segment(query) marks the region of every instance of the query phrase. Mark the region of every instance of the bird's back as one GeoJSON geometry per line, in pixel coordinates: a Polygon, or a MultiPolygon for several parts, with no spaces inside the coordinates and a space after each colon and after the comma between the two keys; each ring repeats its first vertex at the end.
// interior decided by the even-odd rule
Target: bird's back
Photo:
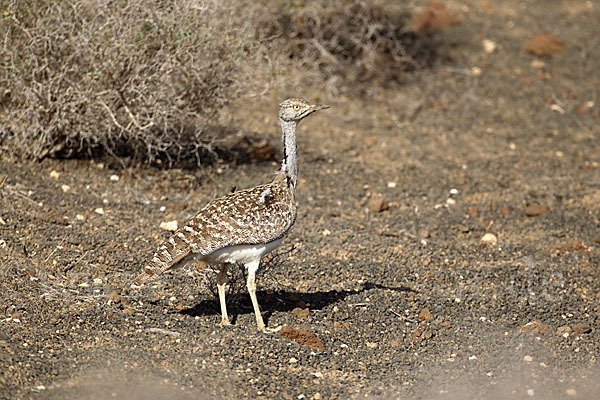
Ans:
{"type": "Polygon", "coordinates": [[[138,286],[146,280],[167,270],[192,252],[205,257],[216,251],[230,246],[264,244],[283,238],[295,222],[296,210],[295,199],[286,179],[280,175],[270,183],[235,192],[214,200],[209,203],[195,216],[175,232],[171,238],[161,245],[143,271],[133,282],[138,286]]]}

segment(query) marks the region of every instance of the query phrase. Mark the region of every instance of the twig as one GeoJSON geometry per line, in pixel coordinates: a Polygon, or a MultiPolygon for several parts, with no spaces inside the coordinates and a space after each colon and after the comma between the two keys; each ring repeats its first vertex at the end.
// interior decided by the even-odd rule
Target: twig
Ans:
{"type": "Polygon", "coordinates": [[[165,330],[167,329],[153,327],[151,328],[147,328],[146,330],[147,332],[156,333],[161,333],[170,336],[180,336],[181,334],[180,332],[165,330]]]}
{"type": "Polygon", "coordinates": [[[348,304],[348,307],[354,307],[367,306],[371,303],[356,303],[352,304],[348,304]]]}
{"type": "Polygon", "coordinates": [[[85,257],[86,257],[90,250],[87,250],[76,262],[72,263],[69,265],[64,269],[64,273],[68,272],[69,271],[79,264],[80,261],[85,257]]]}
{"type": "Polygon", "coordinates": [[[64,242],[66,238],[66,234],[61,241],[53,250],[47,257],[44,262],[48,262],[49,258],[57,251],[59,247],[61,247],[64,242]]]}
{"type": "Polygon", "coordinates": [[[414,323],[416,323],[416,321],[410,319],[406,317],[405,317],[391,309],[389,309],[390,312],[396,316],[407,322],[414,323]]]}
{"type": "MultiPolygon", "coordinates": [[[[5,185],[7,186],[4,186],[9,193],[14,195],[19,196],[35,205],[39,207],[41,207],[41,205],[29,197],[21,193],[17,190],[10,187],[11,186],[5,185]]],[[[0,187],[1,189],[1,185],[0,187]]]]}

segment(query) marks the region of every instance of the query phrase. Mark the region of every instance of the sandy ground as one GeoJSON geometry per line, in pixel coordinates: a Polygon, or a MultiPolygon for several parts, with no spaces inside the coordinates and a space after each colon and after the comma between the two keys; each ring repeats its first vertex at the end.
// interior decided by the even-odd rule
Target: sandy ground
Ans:
{"type": "Polygon", "coordinates": [[[258,333],[247,293],[231,296],[232,327],[219,327],[218,305],[211,290],[215,273],[190,266],[173,272],[150,288],[137,291],[123,290],[168,232],[158,228],[161,221],[184,221],[208,201],[231,190],[268,181],[278,164],[264,161],[237,166],[218,165],[200,170],[119,169],[109,160],[52,160],[31,164],[3,157],[0,168],[0,398],[95,399],[99,398],[158,399],[238,398],[291,399],[399,398],[454,399],[477,398],[597,398],[600,394],[600,165],[600,6],[593,1],[493,2],[466,0],[446,3],[463,21],[441,33],[439,57],[435,67],[408,77],[404,86],[329,97],[321,91],[283,91],[236,104],[235,123],[279,146],[276,112],[280,99],[292,94],[331,104],[332,108],[301,123],[299,134],[300,159],[299,212],[297,224],[259,281],[259,300],[269,327],[287,325],[279,335],[258,333]],[[523,50],[534,33],[552,32],[564,42],[567,50],[551,57],[537,57],[523,50]],[[486,38],[497,46],[492,52],[483,51],[486,38]]]}

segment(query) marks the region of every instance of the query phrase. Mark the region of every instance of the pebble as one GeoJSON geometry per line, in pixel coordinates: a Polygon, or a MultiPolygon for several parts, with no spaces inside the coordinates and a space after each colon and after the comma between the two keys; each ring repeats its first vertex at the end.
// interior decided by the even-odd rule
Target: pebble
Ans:
{"type": "Polygon", "coordinates": [[[168,231],[176,231],[178,228],[178,224],[177,220],[173,220],[171,221],[164,221],[160,223],[159,228],[168,231]]]}
{"type": "Polygon", "coordinates": [[[389,209],[389,204],[383,195],[379,194],[374,194],[371,198],[368,203],[368,208],[372,211],[376,212],[380,212],[389,209]]]}
{"type": "Polygon", "coordinates": [[[488,39],[484,39],[482,42],[483,49],[485,53],[489,54],[493,53],[496,49],[497,48],[497,44],[493,41],[488,39]]]}
{"type": "Polygon", "coordinates": [[[56,170],[52,170],[50,173],[50,177],[54,179],[58,179],[60,176],[60,175],[56,170]]]}
{"type": "Polygon", "coordinates": [[[96,213],[100,215],[104,215],[104,213],[105,213],[103,208],[99,207],[100,208],[97,208],[93,211],[96,213]]]}
{"type": "Polygon", "coordinates": [[[77,214],[76,216],[76,220],[81,221],[85,220],[85,217],[81,214],[77,214]]]}
{"type": "Polygon", "coordinates": [[[572,332],[575,335],[579,335],[583,334],[590,333],[592,330],[591,326],[584,324],[577,324],[573,327],[572,332]]]}
{"type": "Polygon", "coordinates": [[[541,334],[548,334],[552,332],[552,329],[548,325],[543,323],[539,320],[535,320],[530,322],[519,328],[519,332],[535,332],[541,334]]]}
{"type": "Polygon", "coordinates": [[[558,334],[566,338],[567,337],[568,337],[571,331],[571,328],[568,326],[562,326],[557,328],[557,334],[558,334]]]}
{"type": "Polygon", "coordinates": [[[550,213],[550,209],[547,205],[535,204],[534,205],[530,205],[526,207],[525,207],[524,211],[527,216],[529,217],[533,217],[541,215],[548,213],[550,213]]]}
{"type": "Polygon", "coordinates": [[[106,295],[106,298],[115,302],[119,301],[121,298],[121,297],[116,291],[112,291],[106,295]]]}
{"type": "Polygon", "coordinates": [[[309,318],[311,317],[310,310],[307,308],[306,308],[297,307],[292,310],[292,314],[299,318],[309,318]]]}
{"type": "Polygon", "coordinates": [[[119,181],[119,179],[120,179],[118,175],[111,175],[110,177],[110,181],[117,182],[115,181],[119,181]]]}
{"type": "Polygon", "coordinates": [[[482,70],[481,68],[477,66],[472,66],[470,70],[472,75],[474,76],[478,76],[482,75],[482,70]]]}
{"type": "Polygon", "coordinates": [[[66,193],[70,191],[71,189],[72,188],[68,185],[65,184],[61,185],[61,190],[66,193]]]}
{"type": "Polygon", "coordinates": [[[423,321],[429,321],[433,320],[433,316],[431,312],[430,312],[428,308],[424,308],[419,314],[418,317],[423,321]]]}
{"type": "Polygon", "coordinates": [[[484,234],[480,240],[481,240],[481,242],[493,244],[497,243],[497,236],[491,233],[487,233],[485,234],[484,234]]]}
{"type": "Polygon", "coordinates": [[[523,358],[523,361],[529,363],[533,361],[533,358],[531,356],[527,355],[526,354],[523,358]]]}
{"type": "Polygon", "coordinates": [[[531,67],[535,69],[540,69],[545,67],[545,62],[541,60],[537,59],[533,59],[530,64],[531,67]]]}
{"type": "Polygon", "coordinates": [[[534,395],[534,390],[532,389],[527,389],[527,395],[531,397],[535,396],[534,395]]]}
{"type": "Polygon", "coordinates": [[[289,359],[289,363],[296,363],[298,360],[296,358],[292,357],[289,359]]]}
{"type": "Polygon", "coordinates": [[[577,395],[577,391],[575,389],[569,388],[571,389],[567,389],[566,392],[567,396],[572,397],[578,396],[577,395]]]}

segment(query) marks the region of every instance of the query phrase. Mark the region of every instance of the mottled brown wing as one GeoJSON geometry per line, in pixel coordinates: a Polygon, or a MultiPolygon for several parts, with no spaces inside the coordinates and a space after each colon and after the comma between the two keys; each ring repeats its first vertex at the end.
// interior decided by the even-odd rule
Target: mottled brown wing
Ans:
{"type": "Polygon", "coordinates": [[[139,285],[149,278],[161,274],[192,252],[202,255],[207,255],[222,248],[235,245],[268,243],[281,238],[286,234],[295,222],[296,210],[294,199],[284,179],[277,179],[271,183],[236,192],[214,200],[209,203],[194,217],[174,233],[170,239],[160,246],[141,274],[134,281],[134,285],[139,285]]]}

